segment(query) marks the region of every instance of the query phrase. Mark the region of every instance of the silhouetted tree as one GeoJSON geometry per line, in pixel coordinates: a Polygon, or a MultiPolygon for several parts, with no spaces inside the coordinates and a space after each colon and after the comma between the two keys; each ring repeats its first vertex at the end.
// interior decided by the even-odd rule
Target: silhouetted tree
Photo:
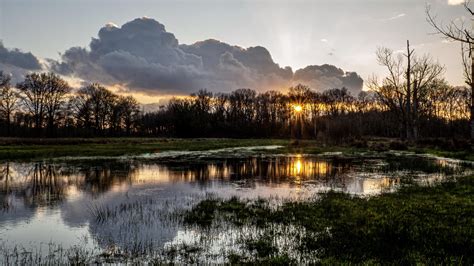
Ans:
{"type": "Polygon", "coordinates": [[[93,129],[96,135],[104,135],[104,130],[110,127],[112,123],[113,109],[117,96],[115,95],[104,87],[96,83],[94,83],[82,88],[78,91],[77,95],[73,100],[73,104],[78,112],[76,113],[78,122],[88,129],[93,129]]]}
{"type": "MultiPolygon", "coordinates": [[[[289,137],[317,138],[328,141],[338,142],[368,136],[394,137],[400,135],[406,138],[409,133],[415,138],[419,135],[423,137],[466,137],[469,132],[466,121],[469,116],[470,90],[462,87],[451,87],[441,77],[443,68],[427,56],[421,58],[411,55],[409,69],[401,54],[398,58],[390,49],[380,49],[377,54],[381,63],[387,67],[389,75],[379,84],[374,78],[368,84],[372,91],[362,91],[357,97],[352,96],[346,88],[333,88],[319,93],[304,85],[297,85],[288,89],[288,93],[273,91],[259,93],[250,89],[241,89],[227,93],[213,93],[203,90],[186,97],[176,97],[154,112],[140,112],[139,104],[134,97],[117,95],[100,84],[91,84],[72,92],[66,82],[53,74],[31,74],[26,76],[24,82],[17,84],[22,105],[8,104],[15,107],[10,113],[12,128],[21,136],[31,136],[31,129],[40,129],[47,126],[49,136],[166,136],[189,137],[289,137]]],[[[2,81],[2,88],[15,90],[2,81]]],[[[9,95],[2,90],[2,101],[9,95]]],[[[1,130],[0,134],[5,134],[5,130],[1,130]]]]}
{"type": "Polygon", "coordinates": [[[63,116],[63,108],[66,102],[66,96],[70,91],[71,89],[66,81],[60,78],[56,74],[49,73],[47,76],[47,82],[48,82],[45,101],[46,113],[46,118],[49,137],[55,135],[55,129],[60,120],[63,116]]]}
{"type": "Polygon", "coordinates": [[[383,79],[381,85],[375,77],[370,80],[368,84],[369,88],[376,92],[382,103],[395,113],[399,120],[399,125],[401,136],[410,140],[418,138],[418,121],[420,114],[420,102],[426,101],[429,94],[429,91],[433,89],[433,84],[439,80],[443,71],[443,67],[436,63],[428,56],[424,56],[420,58],[414,56],[413,51],[409,49],[409,44],[407,41],[407,63],[406,65],[401,55],[395,55],[393,51],[387,48],[381,48],[377,50],[377,59],[379,64],[387,68],[388,76],[383,79]]]}
{"type": "Polygon", "coordinates": [[[25,80],[17,85],[18,89],[20,90],[22,101],[26,109],[34,119],[34,123],[38,136],[41,132],[41,130],[44,126],[46,119],[48,128],[52,131],[58,117],[59,112],[64,102],[64,98],[70,89],[69,85],[62,79],[58,76],[52,73],[40,73],[42,74],[33,73],[26,75],[25,80]]]}
{"type": "MultiPolygon", "coordinates": [[[[439,23],[436,18],[436,17],[431,11],[430,6],[427,6],[426,11],[428,21],[433,28],[447,39],[460,42],[463,48],[461,48],[466,82],[471,87],[470,112],[470,134],[471,140],[474,140],[474,31],[473,33],[474,28],[469,28],[465,26],[462,20],[454,20],[446,24],[439,23]]],[[[463,6],[471,20],[474,19],[474,11],[470,6],[471,0],[464,0],[463,6]]]]}
{"type": "Polygon", "coordinates": [[[7,132],[6,131],[7,136],[10,136],[11,124],[11,120],[13,113],[17,106],[18,95],[16,91],[12,88],[10,83],[12,78],[8,75],[3,74],[0,70],[0,118],[4,120],[6,124],[7,132]]]}

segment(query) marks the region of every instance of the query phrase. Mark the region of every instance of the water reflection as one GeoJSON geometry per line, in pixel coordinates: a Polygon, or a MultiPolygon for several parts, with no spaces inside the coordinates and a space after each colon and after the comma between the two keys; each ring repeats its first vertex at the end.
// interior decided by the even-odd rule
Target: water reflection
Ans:
{"type": "Polygon", "coordinates": [[[119,160],[51,163],[43,162],[27,163],[5,162],[0,164],[0,240],[23,244],[28,243],[34,246],[41,242],[51,241],[69,244],[77,243],[80,237],[90,238],[94,244],[104,248],[113,245],[125,249],[144,243],[150,247],[160,247],[175,238],[179,228],[168,220],[164,214],[190,206],[210,193],[223,197],[237,196],[242,197],[261,197],[300,198],[311,197],[316,192],[334,189],[357,194],[370,195],[394,189],[408,176],[424,180],[438,179],[465,171],[467,167],[451,161],[417,157],[390,156],[384,159],[350,159],[296,156],[234,158],[230,159],[161,160],[119,160]],[[98,222],[94,210],[107,210],[111,218],[98,222]],[[42,234],[35,234],[30,232],[49,232],[42,234]]]}
{"type": "Polygon", "coordinates": [[[21,198],[27,207],[53,206],[80,193],[85,193],[92,197],[98,197],[102,194],[111,191],[121,191],[133,186],[152,184],[167,184],[186,183],[201,189],[223,186],[254,188],[261,185],[270,188],[286,187],[284,188],[313,186],[318,185],[319,189],[337,189],[358,194],[370,194],[394,186],[400,181],[397,175],[415,173],[442,175],[454,173],[461,166],[442,160],[430,160],[418,157],[408,158],[398,157],[381,160],[325,159],[298,156],[266,158],[259,157],[240,159],[227,159],[208,161],[183,162],[177,161],[160,162],[148,161],[107,161],[92,163],[47,163],[43,162],[29,163],[15,163],[7,162],[0,165],[0,193],[2,210],[7,211],[11,206],[10,197],[21,198]]]}

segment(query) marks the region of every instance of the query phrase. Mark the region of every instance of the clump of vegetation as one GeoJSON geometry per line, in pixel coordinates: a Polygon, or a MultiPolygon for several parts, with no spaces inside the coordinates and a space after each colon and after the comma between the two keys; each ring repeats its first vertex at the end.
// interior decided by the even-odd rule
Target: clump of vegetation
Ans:
{"type": "Polygon", "coordinates": [[[402,141],[394,140],[396,141],[391,141],[389,144],[389,148],[392,150],[407,150],[408,148],[408,146],[406,142],[402,141]]]}
{"type": "MultiPolygon", "coordinates": [[[[474,218],[472,214],[474,207],[474,176],[460,178],[456,181],[449,181],[426,187],[414,185],[403,187],[397,192],[368,198],[358,197],[336,192],[328,192],[309,202],[285,202],[280,206],[272,207],[264,200],[253,201],[234,198],[227,200],[208,199],[201,202],[185,214],[184,222],[190,225],[211,226],[214,221],[223,218],[238,228],[243,225],[247,226],[252,225],[265,231],[265,238],[244,241],[243,247],[249,252],[257,255],[256,261],[266,260],[285,257],[285,250],[279,250],[273,243],[281,232],[266,229],[276,224],[284,226],[297,226],[304,229],[296,238],[294,250],[314,257],[314,261],[330,263],[350,262],[361,263],[445,263],[468,264],[473,263],[474,237],[474,218]]],[[[231,254],[228,259],[234,262],[245,259],[237,254],[231,254]]]]}

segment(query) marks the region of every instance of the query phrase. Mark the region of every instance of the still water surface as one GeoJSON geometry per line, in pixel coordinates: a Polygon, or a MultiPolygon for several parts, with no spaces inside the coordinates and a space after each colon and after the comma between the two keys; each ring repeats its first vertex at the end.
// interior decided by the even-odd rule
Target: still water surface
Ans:
{"type": "Polygon", "coordinates": [[[22,247],[35,250],[48,249],[48,243],[54,243],[66,248],[76,245],[92,249],[130,249],[137,245],[159,248],[194,237],[195,232],[187,230],[169,218],[172,213],[190,207],[210,195],[226,198],[233,196],[245,198],[267,198],[275,201],[288,199],[301,200],[313,197],[316,193],[332,189],[367,196],[395,189],[406,181],[429,182],[471,173],[472,166],[451,160],[402,155],[393,155],[381,157],[338,158],[337,156],[321,157],[298,155],[244,155],[246,156],[192,157],[141,159],[52,161],[28,162],[0,162],[0,242],[3,247],[22,247]],[[100,220],[97,216],[98,210],[110,210],[112,219],[100,220]]]}

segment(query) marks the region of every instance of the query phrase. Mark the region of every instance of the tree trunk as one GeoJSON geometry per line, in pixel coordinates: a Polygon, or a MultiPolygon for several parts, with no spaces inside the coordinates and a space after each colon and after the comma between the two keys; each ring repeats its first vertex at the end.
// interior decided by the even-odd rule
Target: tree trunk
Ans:
{"type": "Polygon", "coordinates": [[[470,117],[470,137],[473,142],[474,138],[474,45],[471,45],[471,82],[470,87],[471,85],[471,90],[470,117]]]}
{"type": "Polygon", "coordinates": [[[406,80],[407,82],[406,87],[407,85],[406,92],[406,117],[405,126],[407,138],[409,141],[413,140],[412,129],[412,117],[411,112],[412,114],[411,105],[411,54],[409,40],[407,40],[407,65],[406,80]]]}
{"type": "Polygon", "coordinates": [[[6,120],[7,124],[7,137],[10,137],[11,125],[11,116],[10,111],[7,110],[6,114],[7,122],[6,120]]]}
{"type": "Polygon", "coordinates": [[[413,136],[414,140],[417,140],[418,136],[418,88],[419,90],[418,86],[417,81],[414,82],[413,91],[413,121],[412,126],[413,136]]]}
{"type": "MultiPolygon", "coordinates": [[[[471,62],[471,76],[470,83],[471,89],[470,118],[470,135],[471,141],[474,141],[474,44],[471,42],[469,45],[470,50],[471,62]]],[[[472,26],[474,29],[474,19],[472,22],[472,26]]]]}

